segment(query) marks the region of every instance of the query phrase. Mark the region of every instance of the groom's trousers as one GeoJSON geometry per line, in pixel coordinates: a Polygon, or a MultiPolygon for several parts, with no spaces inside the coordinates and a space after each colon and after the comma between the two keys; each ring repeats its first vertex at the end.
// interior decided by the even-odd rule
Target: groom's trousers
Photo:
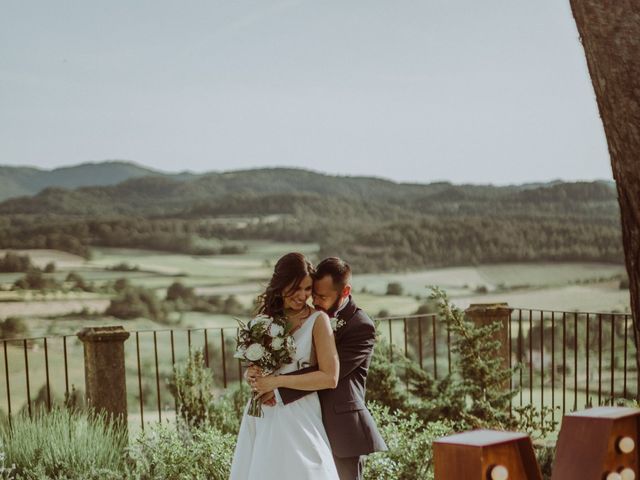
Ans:
{"type": "Polygon", "coordinates": [[[364,456],[341,458],[334,456],[334,458],[340,480],[362,480],[362,473],[364,465],[364,456]]]}

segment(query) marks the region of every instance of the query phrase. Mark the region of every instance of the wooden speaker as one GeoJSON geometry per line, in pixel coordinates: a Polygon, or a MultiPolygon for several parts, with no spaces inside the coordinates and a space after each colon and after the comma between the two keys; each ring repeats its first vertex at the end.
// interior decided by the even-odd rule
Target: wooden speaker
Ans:
{"type": "Polygon", "coordinates": [[[616,407],[598,407],[564,415],[556,449],[552,480],[631,480],[640,479],[639,470],[638,440],[640,415],[640,409],[616,407]]]}
{"type": "Polygon", "coordinates": [[[434,443],[435,480],[541,480],[541,474],[535,458],[531,441],[527,434],[488,430],[476,430],[437,439],[434,443]]]}

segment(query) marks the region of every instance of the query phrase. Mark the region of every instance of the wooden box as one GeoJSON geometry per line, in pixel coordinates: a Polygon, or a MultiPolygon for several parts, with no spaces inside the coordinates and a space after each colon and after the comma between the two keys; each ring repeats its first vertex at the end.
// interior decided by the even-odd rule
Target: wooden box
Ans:
{"type": "Polygon", "coordinates": [[[541,480],[541,474],[535,458],[531,441],[527,434],[488,430],[475,430],[438,439],[433,443],[436,480],[541,480]]]}
{"type": "Polygon", "coordinates": [[[552,476],[552,480],[629,480],[640,479],[638,473],[639,459],[637,446],[639,429],[640,409],[616,407],[598,407],[564,415],[557,444],[552,476]]]}

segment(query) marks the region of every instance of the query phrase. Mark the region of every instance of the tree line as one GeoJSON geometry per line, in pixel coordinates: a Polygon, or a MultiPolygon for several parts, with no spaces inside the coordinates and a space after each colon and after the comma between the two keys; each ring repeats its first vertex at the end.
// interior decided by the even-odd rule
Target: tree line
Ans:
{"type": "MultiPolygon", "coordinates": [[[[182,202],[179,213],[156,206],[160,213],[112,214],[112,207],[105,207],[105,212],[92,215],[33,213],[34,205],[45,208],[31,199],[31,213],[0,214],[0,248],[54,248],[88,257],[92,246],[139,248],[199,255],[244,253],[243,241],[259,239],[286,242],[312,242],[320,244],[320,256],[338,255],[348,260],[359,272],[395,271],[433,267],[505,262],[576,261],[623,262],[619,215],[615,195],[608,183],[594,182],[579,184],[560,184],[530,189],[481,186],[454,186],[446,184],[432,187],[429,194],[410,191],[404,196],[395,196],[383,188],[384,196],[372,191],[369,199],[356,195],[330,195],[311,192],[297,193],[231,193],[208,201],[182,202]]],[[[153,198],[154,191],[137,194],[141,198],[153,198]]]]}

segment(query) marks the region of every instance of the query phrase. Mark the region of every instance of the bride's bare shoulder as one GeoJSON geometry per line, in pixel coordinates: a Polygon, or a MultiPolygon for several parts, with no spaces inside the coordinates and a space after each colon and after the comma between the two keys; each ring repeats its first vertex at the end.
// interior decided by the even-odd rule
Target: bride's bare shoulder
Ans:
{"type": "Polygon", "coordinates": [[[314,327],[318,325],[326,324],[330,324],[330,319],[328,315],[325,311],[321,310],[313,310],[315,311],[311,314],[316,316],[314,323],[315,323],[314,327]]]}

